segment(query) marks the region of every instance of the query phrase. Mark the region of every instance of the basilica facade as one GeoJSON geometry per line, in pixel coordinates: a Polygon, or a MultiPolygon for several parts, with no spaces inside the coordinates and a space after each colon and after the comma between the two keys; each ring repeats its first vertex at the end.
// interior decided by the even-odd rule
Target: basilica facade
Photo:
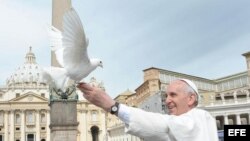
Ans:
{"type": "MultiPolygon", "coordinates": [[[[31,47],[26,55],[24,64],[17,68],[17,69],[12,75],[7,78],[6,85],[0,87],[0,141],[50,141],[50,115],[49,98],[50,94],[49,92],[49,88],[42,76],[42,69],[36,62],[35,54],[32,51],[31,47]]],[[[79,98],[77,104],[77,108],[78,132],[77,137],[78,141],[90,141],[94,138],[98,138],[98,140],[105,140],[106,136],[106,121],[105,119],[107,114],[101,109],[93,105],[88,102],[82,97],[81,93],[77,91],[79,98]]],[[[89,83],[93,86],[98,87],[104,89],[102,82],[97,82],[96,78],[91,78],[89,83]]]]}

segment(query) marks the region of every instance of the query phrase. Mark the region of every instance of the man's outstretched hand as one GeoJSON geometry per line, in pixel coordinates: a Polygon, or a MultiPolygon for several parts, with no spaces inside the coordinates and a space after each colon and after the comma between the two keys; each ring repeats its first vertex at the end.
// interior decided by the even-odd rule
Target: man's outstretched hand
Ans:
{"type": "Polygon", "coordinates": [[[101,89],[96,87],[92,87],[92,86],[86,83],[80,83],[76,86],[82,91],[84,97],[91,103],[99,107],[104,109],[105,111],[110,112],[110,110],[111,106],[115,104],[115,102],[110,96],[106,94],[106,92],[101,89]]]}

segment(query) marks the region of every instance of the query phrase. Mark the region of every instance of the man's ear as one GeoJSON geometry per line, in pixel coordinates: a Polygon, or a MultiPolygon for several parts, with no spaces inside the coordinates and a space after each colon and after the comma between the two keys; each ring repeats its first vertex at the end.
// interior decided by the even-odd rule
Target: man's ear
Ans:
{"type": "Polygon", "coordinates": [[[191,94],[189,97],[188,101],[188,105],[191,106],[195,105],[196,97],[195,99],[195,94],[191,94]]]}

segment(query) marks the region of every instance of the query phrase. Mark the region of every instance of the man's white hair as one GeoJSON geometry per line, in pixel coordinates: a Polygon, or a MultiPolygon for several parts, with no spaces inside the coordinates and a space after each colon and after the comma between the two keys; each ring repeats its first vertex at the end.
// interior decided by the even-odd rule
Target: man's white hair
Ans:
{"type": "Polygon", "coordinates": [[[193,93],[197,96],[195,97],[196,99],[195,107],[196,106],[198,105],[199,98],[200,100],[200,94],[199,96],[198,90],[196,86],[191,80],[185,79],[179,79],[179,80],[184,82],[188,85],[190,89],[189,88],[188,92],[193,93]]]}

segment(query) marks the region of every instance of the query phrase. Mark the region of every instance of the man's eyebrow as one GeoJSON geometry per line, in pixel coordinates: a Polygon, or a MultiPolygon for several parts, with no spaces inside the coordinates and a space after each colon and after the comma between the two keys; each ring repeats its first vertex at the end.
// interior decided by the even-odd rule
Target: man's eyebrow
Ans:
{"type": "Polygon", "coordinates": [[[172,92],[168,93],[165,94],[167,95],[176,95],[178,93],[172,92]]]}

